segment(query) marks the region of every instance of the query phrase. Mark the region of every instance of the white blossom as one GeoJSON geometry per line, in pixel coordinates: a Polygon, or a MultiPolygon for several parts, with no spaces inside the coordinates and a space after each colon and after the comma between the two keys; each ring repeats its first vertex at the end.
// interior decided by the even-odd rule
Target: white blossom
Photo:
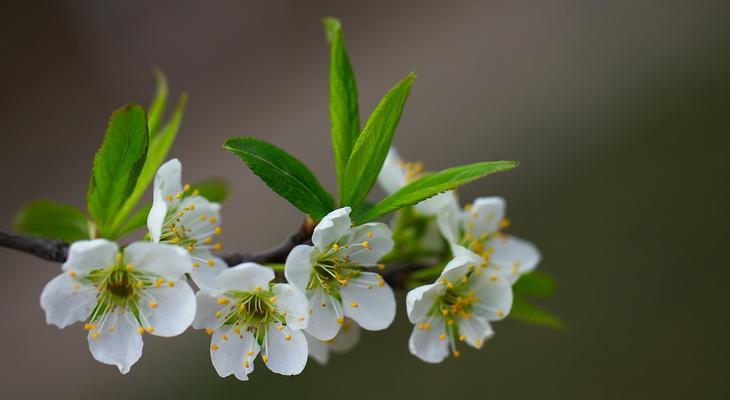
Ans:
{"type": "Polygon", "coordinates": [[[305,336],[308,342],[309,356],[316,360],[320,364],[325,365],[329,362],[330,353],[342,354],[348,352],[356,346],[360,339],[361,333],[360,327],[352,320],[346,318],[343,323],[341,328],[337,335],[332,339],[326,341],[322,341],[312,336],[305,331],[305,336]]]}
{"type": "Polygon", "coordinates": [[[292,250],[286,260],[285,273],[287,280],[305,293],[309,302],[310,323],[307,328],[307,332],[319,340],[330,340],[336,336],[346,318],[350,318],[364,329],[373,331],[385,329],[392,323],[395,313],[395,302],[393,292],[379,274],[367,271],[363,268],[377,266],[380,259],[392,249],[393,245],[390,229],[383,223],[368,223],[353,227],[349,215],[351,210],[348,206],[331,212],[321,220],[314,230],[312,238],[313,245],[299,245],[292,250]]]}
{"type": "Polygon", "coordinates": [[[218,374],[223,377],[233,374],[237,379],[245,381],[254,368],[254,360],[260,352],[263,361],[271,371],[285,375],[298,375],[305,366],[308,354],[307,341],[302,332],[309,320],[307,300],[297,288],[288,284],[271,284],[274,277],[273,270],[254,263],[244,263],[221,272],[207,289],[199,291],[196,295],[198,308],[192,327],[206,330],[211,336],[210,353],[212,362],[218,374]]]}
{"type": "Polygon", "coordinates": [[[141,357],[143,345],[142,334],[146,332],[158,336],[168,337],[182,334],[194,319],[196,305],[193,292],[184,276],[191,268],[189,255],[179,247],[145,242],[133,243],[121,251],[115,243],[102,239],[96,240],[75,242],[70,246],[68,259],[62,266],[64,273],[51,280],[45,287],[41,295],[41,307],[45,310],[47,322],[63,328],[78,321],[87,321],[83,328],[88,331],[88,340],[91,353],[96,360],[106,364],[116,365],[122,373],[127,373],[135,362],[141,357]]]}

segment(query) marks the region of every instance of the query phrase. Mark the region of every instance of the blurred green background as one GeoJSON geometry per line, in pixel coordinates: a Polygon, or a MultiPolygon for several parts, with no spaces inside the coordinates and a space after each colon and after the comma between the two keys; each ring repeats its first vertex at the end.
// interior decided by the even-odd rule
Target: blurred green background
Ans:
{"type": "Polygon", "coordinates": [[[127,377],[91,358],[80,326],[60,330],[46,324],[37,300],[45,283],[59,272],[59,266],[1,248],[0,312],[6,323],[0,334],[0,398],[239,398],[257,396],[364,399],[460,397],[483,398],[728,398],[727,334],[730,323],[727,295],[730,183],[730,6],[727,1],[448,1],[291,2],[220,2],[216,1],[26,2],[4,5],[0,21],[1,76],[0,228],[10,230],[13,212],[30,199],[49,198],[82,206],[93,153],[100,144],[109,112],[131,100],[146,104],[153,90],[152,66],[164,69],[174,93],[185,89],[192,97],[173,155],[182,160],[187,181],[218,175],[232,181],[235,190],[224,211],[224,243],[227,249],[263,249],[279,241],[299,225],[299,213],[264,187],[221,143],[232,135],[256,135],[283,147],[311,166],[328,188],[336,187],[329,138],[327,77],[328,53],[319,19],[326,15],[340,16],[358,80],[363,119],[389,87],[413,69],[419,74],[395,140],[405,158],[421,160],[433,169],[482,160],[517,159],[523,164],[515,171],[488,178],[459,191],[464,202],[485,194],[506,196],[513,232],[538,244],[545,258],[540,267],[560,280],[558,296],[541,304],[566,320],[570,329],[562,333],[507,320],[495,325],[497,335],[480,351],[464,350],[462,358],[434,366],[421,363],[406,350],[410,330],[400,293],[399,316],[391,330],[365,334],[360,345],[347,356],[335,356],[326,369],[312,362],[298,378],[275,376],[259,364],[249,383],[219,379],[208,359],[208,336],[193,330],[174,340],[146,337],[144,356],[127,377]]]}

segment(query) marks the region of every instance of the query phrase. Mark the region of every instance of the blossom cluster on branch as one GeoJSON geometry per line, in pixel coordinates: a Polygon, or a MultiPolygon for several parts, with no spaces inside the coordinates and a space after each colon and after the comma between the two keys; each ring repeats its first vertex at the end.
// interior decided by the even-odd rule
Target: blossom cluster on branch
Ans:
{"type": "Polygon", "coordinates": [[[127,373],[142,355],[144,334],[173,337],[192,327],[210,334],[210,357],[217,374],[247,381],[257,358],[273,372],[291,376],[302,372],[309,357],[325,365],[332,354],[351,350],[364,332],[388,329],[397,314],[396,298],[387,278],[404,265],[402,285],[408,288],[405,309],[413,328],[408,344],[411,354],[428,363],[439,363],[449,356],[459,357],[462,343],[478,349],[495,334],[491,324],[512,315],[524,321],[559,327],[559,320],[525,300],[529,296],[543,297],[552,293],[555,284],[548,275],[534,271],[541,258],[536,246],[503,232],[510,224],[505,214],[505,199],[484,196],[462,207],[454,189],[492,173],[515,168],[516,161],[481,162],[428,173],[421,163],[403,161],[391,142],[415,76],[410,74],[387,93],[364,125],[360,125],[356,85],[339,22],[327,17],[324,21],[331,52],[330,73],[331,136],[338,184],[337,199],[321,186],[313,173],[294,156],[267,142],[249,136],[228,139],[223,147],[239,157],[265,184],[306,215],[306,225],[286,243],[264,256],[251,258],[241,254],[221,256],[222,204],[229,190],[224,181],[214,179],[194,184],[183,184],[181,162],[174,158],[164,162],[180,127],[187,97],[183,94],[172,116],[163,124],[168,94],[166,79],[159,71],[157,93],[148,111],[133,103],[112,113],[103,143],[94,158],[87,198],[87,212],[65,204],[40,200],[26,205],[17,216],[16,228],[34,236],[26,241],[0,235],[0,244],[35,254],[52,252],[48,259],[63,261],[62,273],[48,283],[40,296],[47,322],[62,328],[82,321],[93,358],[127,373]],[[374,204],[366,200],[377,182],[388,195],[374,204]],[[70,242],[67,254],[60,254],[56,242],[46,243],[37,236],[70,242]],[[123,245],[123,239],[145,227],[144,239],[123,245]],[[139,204],[152,183],[152,204],[139,204]],[[389,224],[378,221],[392,213],[389,224]]]}

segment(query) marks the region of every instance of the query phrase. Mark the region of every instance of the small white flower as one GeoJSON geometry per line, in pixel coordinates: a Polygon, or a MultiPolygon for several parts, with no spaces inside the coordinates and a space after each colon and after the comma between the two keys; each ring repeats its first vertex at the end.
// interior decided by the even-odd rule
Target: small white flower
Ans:
{"type": "Polygon", "coordinates": [[[88,331],[89,348],[94,358],[102,363],[116,365],[125,375],[142,354],[144,332],[163,337],[175,336],[184,332],[194,319],[196,309],[194,294],[184,276],[191,269],[189,255],[179,247],[145,242],[132,243],[121,252],[115,243],[102,239],[96,240],[75,242],[70,246],[68,259],[62,266],[64,273],[51,280],[45,287],[41,295],[41,306],[46,314],[47,323],[63,328],[78,321],[87,321],[83,328],[88,331]]]}
{"type": "Polygon", "coordinates": [[[474,263],[472,259],[464,257],[456,257],[447,264],[438,280],[433,284],[421,286],[408,292],[406,301],[409,320],[415,325],[409,341],[409,352],[426,362],[439,363],[451,353],[457,358],[460,354],[456,347],[458,342],[465,342],[476,349],[481,348],[483,342],[494,334],[489,322],[502,319],[510,312],[513,298],[511,285],[502,274],[491,272],[474,263]]]}
{"type": "Polygon", "coordinates": [[[154,182],[153,203],[147,222],[149,232],[153,241],[172,244],[186,249],[191,255],[193,269],[190,276],[199,288],[204,289],[208,287],[218,274],[227,268],[226,263],[221,259],[212,255],[212,250],[220,250],[222,244],[214,242],[214,237],[221,233],[220,204],[209,201],[201,196],[195,191],[189,193],[190,185],[182,185],[181,174],[182,164],[176,159],[172,159],[161,166],[156,174],[154,182]]]}
{"type": "Polygon", "coordinates": [[[313,246],[301,245],[294,248],[287,257],[285,271],[286,279],[305,293],[309,301],[310,322],[307,332],[319,340],[330,340],[336,336],[347,317],[352,319],[362,328],[373,331],[385,329],[392,323],[395,313],[395,301],[392,289],[388,286],[379,274],[365,271],[363,267],[376,266],[379,260],[392,249],[393,245],[390,229],[383,223],[369,223],[352,227],[349,215],[351,210],[348,206],[334,211],[325,216],[315,228],[312,237],[313,246]]]}
{"type": "Polygon", "coordinates": [[[437,218],[439,228],[446,239],[450,242],[454,256],[460,256],[469,257],[483,267],[491,268],[500,272],[507,278],[510,283],[514,283],[520,276],[535,269],[541,258],[539,251],[533,244],[513,236],[504,234],[501,230],[509,226],[509,222],[505,217],[505,200],[499,197],[486,197],[477,199],[472,205],[468,205],[462,210],[456,205],[442,209],[437,218]]]}
{"type": "Polygon", "coordinates": [[[341,328],[335,338],[327,341],[322,341],[312,336],[305,331],[305,336],[308,342],[309,356],[322,365],[328,364],[330,353],[332,352],[340,354],[348,352],[359,342],[361,334],[361,328],[353,321],[346,318],[343,323],[341,328]]]}
{"type": "Polygon", "coordinates": [[[263,361],[271,371],[285,375],[296,375],[302,371],[307,361],[307,342],[301,330],[308,325],[308,310],[307,301],[303,294],[290,284],[270,284],[274,277],[273,270],[254,263],[245,263],[225,270],[212,281],[211,290],[201,290],[196,295],[198,309],[192,326],[197,329],[205,329],[211,336],[210,354],[212,362],[218,374],[223,377],[233,374],[240,380],[246,381],[253,370],[255,357],[261,352],[263,361]]]}
{"type": "MultiPolygon", "coordinates": [[[[401,159],[395,147],[391,147],[388,153],[378,178],[378,182],[386,193],[391,194],[396,192],[409,183],[425,174],[424,164],[420,162],[408,162],[401,159]]],[[[432,216],[438,214],[441,209],[452,204],[456,204],[456,199],[453,191],[448,191],[425,200],[415,205],[416,210],[425,215],[432,216]]]]}

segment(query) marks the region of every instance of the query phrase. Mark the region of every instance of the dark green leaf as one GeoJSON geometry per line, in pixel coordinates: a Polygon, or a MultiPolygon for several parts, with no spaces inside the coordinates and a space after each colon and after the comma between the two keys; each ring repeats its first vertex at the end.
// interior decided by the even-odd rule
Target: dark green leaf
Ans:
{"type": "Polygon", "coordinates": [[[148,131],[151,136],[155,136],[162,122],[167,104],[168,94],[168,88],[167,81],[161,70],[155,69],[154,71],[157,83],[155,96],[149,108],[148,117],[148,131]]]}
{"type": "Polygon", "coordinates": [[[227,181],[217,178],[213,178],[195,183],[191,185],[192,189],[198,191],[199,195],[212,202],[222,203],[227,198],[230,192],[230,187],[227,181]]]}
{"type": "Polygon", "coordinates": [[[411,73],[388,92],[371,114],[366,123],[354,146],[345,171],[344,189],[341,204],[350,206],[356,210],[367,196],[375,182],[391,145],[392,139],[416,75],[411,73]]]}
{"type": "Polygon", "coordinates": [[[102,237],[109,237],[114,219],[134,189],[145,161],[149,142],[146,117],[144,110],[138,105],[131,104],[114,112],[110,119],[104,140],[94,159],[92,173],[87,198],[88,209],[95,221],[102,237]]]}
{"type": "Polygon", "coordinates": [[[39,200],[27,204],[20,210],[15,219],[15,226],[17,230],[27,234],[44,237],[62,240],[70,243],[80,240],[89,239],[91,236],[91,230],[90,223],[82,211],[75,207],[60,203],[43,200],[39,200]]]}
{"type": "Polygon", "coordinates": [[[548,297],[554,294],[556,287],[556,281],[552,276],[542,271],[537,270],[521,276],[515,284],[513,288],[515,292],[524,295],[543,297],[548,297]]]}
{"type": "Polygon", "coordinates": [[[341,197],[344,189],[345,169],[354,144],[358,138],[360,126],[358,104],[358,98],[356,82],[345,44],[340,22],[336,18],[326,17],[323,21],[325,28],[327,40],[330,46],[330,82],[329,86],[330,100],[330,112],[331,134],[339,191],[341,197]]]}
{"type": "Polygon", "coordinates": [[[413,181],[396,192],[385,198],[368,211],[355,218],[358,224],[376,219],[386,214],[404,207],[415,204],[442,192],[454,189],[459,186],[493,173],[512,169],[519,164],[513,161],[497,161],[495,162],[484,162],[451,168],[438,172],[427,174],[413,181]]]}
{"type": "Polygon", "coordinates": [[[515,297],[512,309],[509,315],[510,317],[522,322],[549,327],[560,330],[566,329],[565,324],[558,318],[534,305],[518,297],[515,297]]]}
{"type": "Polygon", "coordinates": [[[334,201],[330,194],[325,191],[311,171],[301,162],[289,154],[275,146],[264,141],[249,137],[238,137],[227,140],[224,147],[240,157],[258,177],[262,179],[272,190],[284,198],[297,208],[315,219],[320,219],[334,208],[334,201]]]}
{"type": "Polygon", "coordinates": [[[123,225],[117,230],[116,237],[121,238],[134,231],[147,225],[147,219],[149,212],[151,208],[151,204],[146,204],[136,211],[130,217],[126,219],[123,225]]]}

